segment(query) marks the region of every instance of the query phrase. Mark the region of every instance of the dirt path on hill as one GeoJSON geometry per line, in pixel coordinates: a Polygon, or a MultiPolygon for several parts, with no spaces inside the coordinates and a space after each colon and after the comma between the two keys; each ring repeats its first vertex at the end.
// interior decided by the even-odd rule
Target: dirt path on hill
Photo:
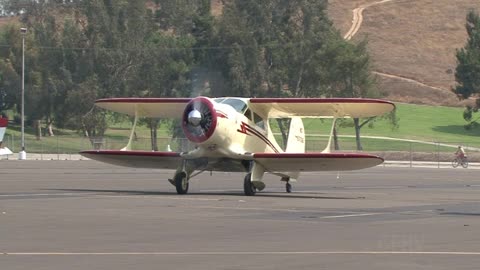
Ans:
{"type": "MultiPolygon", "coordinates": [[[[363,22],[363,11],[368,8],[373,6],[390,2],[394,1],[396,0],[384,0],[362,5],[360,7],[353,9],[353,18],[351,27],[344,36],[344,39],[350,40],[356,35],[360,28],[363,22]]],[[[429,85],[413,79],[397,75],[384,73],[383,72],[373,71],[374,74],[384,77],[397,79],[411,83],[421,86],[426,87],[437,90],[444,91],[449,91],[446,89],[429,85]]]]}

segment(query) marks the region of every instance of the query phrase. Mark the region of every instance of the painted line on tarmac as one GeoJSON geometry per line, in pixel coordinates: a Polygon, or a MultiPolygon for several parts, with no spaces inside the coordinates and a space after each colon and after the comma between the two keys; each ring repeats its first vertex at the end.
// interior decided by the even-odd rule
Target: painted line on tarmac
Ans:
{"type": "Polygon", "coordinates": [[[393,189],[408,188],[408,186],[354,186],[348,187],[350,186],[341,187],[344,189],[393,189]]]}
{"type": "Polygon", "coordinates": [[[342,215],[328,216],[318,217],[321,219],[328,219],[343,218],[354,217],[371,216],[376,215],[391,214],[389,213],[363,213],[361,214],[354,214],[342,215]]]}
{"type": "MultiPolygon", "coordinates": [[[[283,212],[304,213],[309,213],[316,212],[315,210],[309,209],[297,209],[275,208],[266,208],[244,207],[237,207],[207,206],[187,206],[187,208],[201,209],[205,209],[234,210],[256,211],[270,211],[283,212]]],[[[324,210],[326,211],[322,211],[322,213],[329,212],[341,213],[346,214],[343,216],[352,215],[358,215],[373,214],[371,213],[365,213],[359,214],[358,212],[354,212],[330,211],[324,210]]],[[[382,213],[373,213],[376,214],[384,214],[382,213]]]]}
{"type": "Polygon", "coordinates": [[[53,196],[65,196],[69,197],[70,196],[75,197],[87,195],[97,195],[100,193],[23,193],[19,194],[1,194],[0,197],[34,197],[53,196]]]}
{"type": "MultiPolygon", "coordinates": [[[[307,209],[303,210],[293,209],[289,209],[267,208],[255,208],[233,207],[222,207],[206,206],[204,207],[189,207],[187,208],[208,209],[215,209],[234,210],[257,211],[273,211],[280,212],[303,213],[311,213],[315,211],[307,209]]],[[[343,215],[329,215],[318,217],[318,219],[336,219],[340,218],[359,217],[368,216],[381,215],[402,214],[413,213],[417,213],[414,211],[406,211],[404,212],[386,212],[382,213],[378,212],[373,213],[343,212],[343,215]]]]}
{"type": "Polygon", "coordinates": [[[93,196],[103,198],[101,197],[112,198],[152,198],[170,200],[176,200],[199,201],[218,201],[222,199],[199,198],[183,197],[185,198],[177,197],[157,197],[149,195],[105,195],[101,193],[22,193],[20,194],[0,194],[0,198],[21,197],[46,197],[51,196],[72,197],[93,196]]]}
{"type": "Polygon", "coordinates": [[[199,190],[199,192],[234,192],[245,191],[242,189],[203,189],[199,190]]]}
{"type": "Polygon", "coordinates": [[[480,255],[480,252],[476,251],[262,251],[254,252],[256,251],[220,252],[0,252],[0,256],[79,256],[143,256],[147,255],[162,256],[219,256],[260,255],[443,255],[443,256],[447,255],[456,256],[460,255],[465,256],[476,256],[480,255]]]}
{"type": "Polygon", "coordinates": [[[156,199],[173,200],[197,201],[221,201],[222,199],[201,198],[195,198],[182,196],[178,197],[166,197],[159,195],[160,196],[146,195],[140,195],[142,194],[136,195],[104,195],[96,193],[95,195],[98,195],[94,197],[107,198],[152,198],[156,199]]]}

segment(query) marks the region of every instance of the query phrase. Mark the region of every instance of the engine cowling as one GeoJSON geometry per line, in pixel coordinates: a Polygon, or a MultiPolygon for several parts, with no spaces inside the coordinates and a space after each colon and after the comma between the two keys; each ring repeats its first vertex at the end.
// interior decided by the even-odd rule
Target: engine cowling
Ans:
{"type": "Polygon", "coordinates": [[[187,105],[184,111],[182,119],[182,128],[186,137],[191,141],[197,143],[202,143],[209,139],[214,132],[217,125],[217,117],[213,102],[209,99],[205,97],[198,97],[191,100],[187,105]]]}

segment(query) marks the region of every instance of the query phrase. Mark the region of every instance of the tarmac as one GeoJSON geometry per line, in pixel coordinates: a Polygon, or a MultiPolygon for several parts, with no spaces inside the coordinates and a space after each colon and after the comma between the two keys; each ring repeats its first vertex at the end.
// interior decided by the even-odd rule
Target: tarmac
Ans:
{"type": "Polygon", "coordinates": [[[460,269],[477,269],[480,264],[480,178],[474,169],[388,167],[380,167],[352,172],[304,173],[290,194],[285,193],[283,185],[276,176],[266,175],[267,188],[253,197],[243,196],[243,173],[204,173],[191,180],[189,195],[177,195],[173,186],[166,180],[172,176],[172,171],[135,169],[110,166],[92,161],[19,161],[1,160],[0,165],[0,269],[187,269],[460,269]]]}

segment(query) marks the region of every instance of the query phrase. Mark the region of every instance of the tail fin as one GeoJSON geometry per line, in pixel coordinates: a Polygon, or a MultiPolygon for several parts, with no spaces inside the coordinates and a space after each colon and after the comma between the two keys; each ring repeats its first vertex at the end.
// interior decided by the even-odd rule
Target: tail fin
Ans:
{"type": "Polygon", "coordinates": [[[298,117],[292,117],[290,123],[290,124],[285,152],[288,153],[304,153],[305,151],[305,133],[302,118],[298,117]]]}

